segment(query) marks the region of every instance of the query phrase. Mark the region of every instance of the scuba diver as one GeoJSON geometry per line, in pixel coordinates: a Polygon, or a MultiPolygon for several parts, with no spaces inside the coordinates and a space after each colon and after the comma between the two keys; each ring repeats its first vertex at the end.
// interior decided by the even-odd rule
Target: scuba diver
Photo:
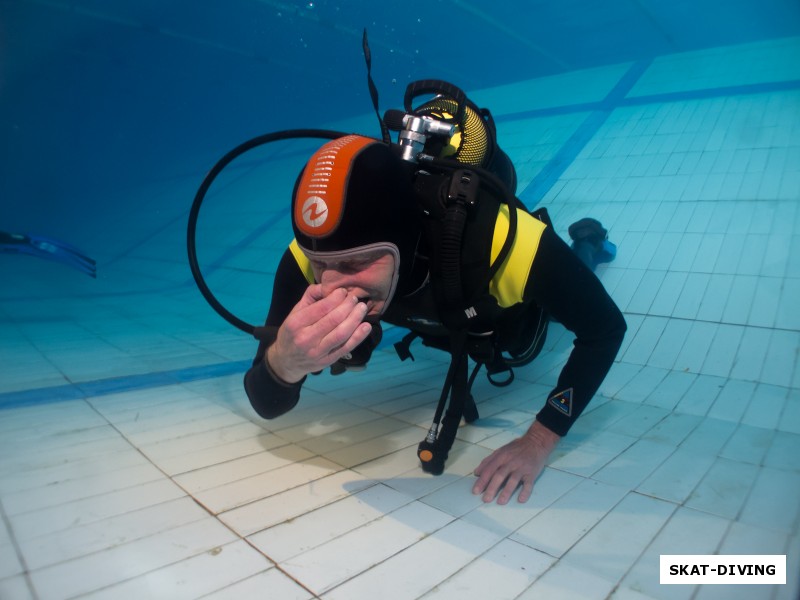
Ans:
{"type": "Polygon", "coordinates": [[[36,257],[65,264],[91,276],[96,279],[96,262],[73,246],[61,241],[41,236],[16,234],[0,231],[0,253],[15,254],[25,254],[36,257]]]}
{"type": "Polygon", "coordinates": [[[492,453],[477,466],[473,493],[505,505],[519,486],[518,502],[526,502],[551,452],[586,407],[610,369],[627,330],[623,316],[590,267],[610,259],[605,230],[594,219],[576,226],[573,250],[555,232],[545,211],[528,212],[512,194],[517,182],[510,159],[496,146],[471,166],[451,152],[449,158],[423,163],[406,160],[397,146],[354,134],[325,143],[308,161],[291,194],[294,238],[278,264],[266,324],[253,332],[261,342],[243,383],[254,410],[266,420],[281,416],[297,405],[305,378],[329,366],[334,374],[364,368],[381,337],[381,321],[410,330],[410,334],[395,346],[401,358],[413,357],[408,347],[414,339],[451,353],[451,361],[433,425],[417,452],[425,472],[440,474],[463,415],[468,423],[479,417],[470,390],[478,369],[485,365],[492,383],[506,386],[514,377],[510,367],[526,364],[541,350],[549,319],[558,321],[575,334],[574,346],[558,379],[526,433],[492,453]],[[468,379],[467,356],[478,364],[468,379]]]}
{"type": "Polygon", "coordinates": [[[476,107],[459,88],[441,80],[420,80],[407,85],[403,110],[378,111],[378,93],[370,74],[371,58],[365,29],[363,43],[370,94],[381,127],[382,139],[325,130],[288,130],[260,136],[243,143],[224,155],[205,176],[190,211],[186,238],[189,262],[197,287],[218,315],[260,341],[252,365],[244,376],[245,391],[254,410],[264,419],[275,419],[297,406],[306,377],[329,367],[333,375],[364,369],[382,338],[382,322],[409,331],[394,347],[402,361],[413,357],[410,346],[418,338],[422,344],[449,353],[450,362],[431,426],[416,452],[424,472],[441,475],[462,419],[469,424],[480,417],[471,387],[483,367],[490,383],[501,387],[514,382],[514,368],[528,364],[542,351],[549,322],[558,321],[576,336],[572,351],[526,433],[491,453],[474,470],[477,479],[471,490],[485,501],[506,504],[519,487],[518,502],[527,502],[549,455],[588,405],[613,364],[627,328],[624,317],[592,270],[600,263],[613,260],[616,250],[599,221],[585,218],[571,226],[572,249],[556,234],[545,208],[530,212],[515,195],[517,183],[514,165],[496,142],[496,128],[488,109],[476,107]],[[237,157],[262,144],[293,138],[321,138],[329,140],[310,157],[296,180],[290,204],[294,238],[278,263],[266,323],[259,328],[240,319],[224,308],[205,283],[197,260],[196,227],[202,201],[218,174],[237,157]],[[414,108],[415,98],[433,95],[431,99],[414,108]],[[393,144],[390,131],[399,132],[393,144]]]}

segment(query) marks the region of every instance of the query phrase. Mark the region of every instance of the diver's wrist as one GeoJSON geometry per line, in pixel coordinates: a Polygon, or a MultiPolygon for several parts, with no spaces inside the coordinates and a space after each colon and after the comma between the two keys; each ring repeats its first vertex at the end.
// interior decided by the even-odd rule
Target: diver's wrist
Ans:
{"type": "Polygon", "coordinates": [[[289,385],[299,382],[306,376],[306,373],[297,374],[286,368],[281,360],[279,354],[275,349],[275,344],[269,346],[264,356],[264,360],[266,368],[271,374],[275,378],[281,383],[289,385]]]}

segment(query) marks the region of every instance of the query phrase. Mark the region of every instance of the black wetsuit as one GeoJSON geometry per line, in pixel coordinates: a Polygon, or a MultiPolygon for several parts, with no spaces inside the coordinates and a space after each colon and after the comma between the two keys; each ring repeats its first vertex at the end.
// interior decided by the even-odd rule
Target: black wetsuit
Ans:
{"type": "MultiPolygon", "coordinates": [[[[522,279],[515,293],[505,293],[505,303],[513,302],[513,308],[537,305],[575,334],[574,346],[554,388],[537,415],[537,420],[560,436],[565,435],[596,392],[612,365],[627,329],[623,316],[596,276],[550,227],[533,225],[538,241],[516,250],[517,258],[526,253],[522,261],[505,261],[510,267],[496,277],[522,279]],[[525,272],[511,273],[510,268],[525,272]]],[[[259,415],[267,419],[275,418],[290,410],[297,404],[304,380],[294,384],[283,383],[272,373],[263,359],[270,340],[260,342],[252,367],[245,375],[245,389],[253,407],[259,415]]],[[[266,321],[268,327],[278,328],[301,297],[309,283],[304,274],[296,254],[287,249],[276,272],[271,306],[266,321]]],[[[414,304],[422,290],[411,296],[396,295],[384,317],[385,321],[413,329],[413,324],[398,317],[409,306],[414,304]]],[[[520,230],[524,235],[532,217],[521,212],[520,230]]]]}

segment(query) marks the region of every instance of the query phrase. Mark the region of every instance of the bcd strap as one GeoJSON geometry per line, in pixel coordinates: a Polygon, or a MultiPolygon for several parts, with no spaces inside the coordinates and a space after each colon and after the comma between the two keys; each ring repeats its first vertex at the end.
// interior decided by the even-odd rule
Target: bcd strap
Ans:
{"type": "MultiPolygon", "coordinates": [[[[499,354],[495,356],[491,348],[492,322],[499,309],[496,300],[487,292],[489,283],[508,255],[516,234],[516,216],[515,203],[505,200],[509,207],[509,229],[504,243],[493,264],[489,265],[477,285],[466,294],[461,277],[463,237],[469,214],[478,204],[482,178],[493,179],[490,174],[457,168],[444,177],[431,177],[429,173],[418,178],[415,188],[424,213],[429,216],[425,230],[432,255],[431,274],[440,320],[449,331],[451,361],[433,422],[425,439],[418,445],[418,454],[423,471],[436,475],[442,473],[467,404],[467,417],[470,422],[479,417],[469,391],[481,364],[491,364],[493,374],[506,371],[510,374],[507,380],[495,383],[490,374],[489,380],[496,385],[509,385],[513,379],[513,371],[498,366],[499,354]],[[470,329],[474,332],[486,332],[485,342],[471,348],[468,343],[470,329]],[[468,377],[468,358],[471,350],[477,354],[477,365],[472,377],[468,377]]],[[[409,346],[414,337],[406,336],[397,350],[401,357],[411,357],[409,346]]],[[[495,190],[503,188],[494,181],[495,190]]]]}
{"type": "Polygon", "coordinates": [[[394,347],[401,361],[404,361],[410,358],[413,362],[415,360],[413,355],[410,350],[410,345],[419,335],[413,332],[410,332],[403,337],[400,341],[395,343],[394,347]]]}
{"type": "Polygon", "coordinates": [[[465,348],[466,344],[466,332],[459,332],[452,335],[451,362],[442,392],[439,401],[433,423],[425,439],[418,445],[418,454],[423,471],[436,475],[442,474],[444,470],[444,465],[454,441],[464,410],[467,397],[469,393],[467,356],[465,348]],[[442,418],[446,402],[447,410],[442,418]],[[438,430],[441,422],[441,431],[438,430]]]}

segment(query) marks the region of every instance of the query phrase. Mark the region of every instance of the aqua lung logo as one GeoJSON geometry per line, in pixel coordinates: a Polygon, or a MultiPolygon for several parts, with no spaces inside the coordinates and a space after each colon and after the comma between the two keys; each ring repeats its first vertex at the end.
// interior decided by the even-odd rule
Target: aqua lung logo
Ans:
{"type": "Polygon", "coordinates": [[[303,219],[306,225],[311,228],[319,228],[325,223],[328,217],[328,207],[324,200],[318,196],[312,196],[305,201],[302,208],[302,213],[303,219]]]}

